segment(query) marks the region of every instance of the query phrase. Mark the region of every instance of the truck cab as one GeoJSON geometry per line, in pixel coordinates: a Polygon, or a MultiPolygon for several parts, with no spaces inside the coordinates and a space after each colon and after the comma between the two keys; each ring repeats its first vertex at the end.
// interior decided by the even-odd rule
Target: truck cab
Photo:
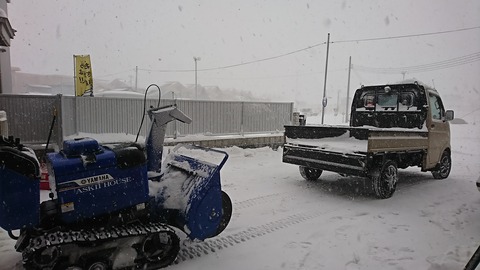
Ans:
{"type": "MultiPolygon", "coordinates": [[[[448,121],[453,119],[454,115],[453,111],[446,111],[439,93],[434,89],[416,82],[411,84],[385,85],[362,87],[356,91],[352,106],[350,124],[353,127],[369,127],[395,129],[408,129],[428,132],[428,142],[426,154],[422,163],[422,170],[426,171],[438,166],[445,151],[450,155],[450,129],[448,121]]],[[[424,143],[419,143],[419,147],[424,143]]]]}
{"type": "Polygon", "coordinates": [[[441,165],[444,158],[449,158],[451,153],[450,138],[450,130],[449,121],[454,118],[454,113],[450,110],[446,111],[442,101],[437,91],[428,89],[428,116],[426,120],[426,125],[429,132],[429,150],[426,156],[426,160],[424,162],[424,169],[430,169],[441,165]]]}

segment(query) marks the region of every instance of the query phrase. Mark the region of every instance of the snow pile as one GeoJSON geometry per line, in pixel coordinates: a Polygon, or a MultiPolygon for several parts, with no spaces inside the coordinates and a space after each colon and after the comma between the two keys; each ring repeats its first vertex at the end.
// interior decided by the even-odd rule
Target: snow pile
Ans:
{"type": "Polygon", "coordinates": [[[190,208],[189,204],[194,196],[198,193],[203,192],[202,188],[205,188],[210,178],[217,168],[217,166],[223,159],[225,154],[213,150],[209,151],[198,149],[190,149],[183,147],[177,147],[163,160],[162,174],[159,181],[149,181],[149,195],[156,198],[157,203],[167,209],[175,209],[180,210],[187,215],[190,208]],[[187,161],[185,157],[191,157],[187,161]]]}
{"type": "Polygon", "coordinates": [[[207,163],[212,165],[213,166],[218,165],[222,162],[225,157],[226,153],[212,149],[204,148],[199,148],[187,145],[180,145],[173,150],[176,154],[181,155],[188,157],[193,157],[198,160],[200,160],[207,163]]]}
{"type": "Polygon", "coordinates": [[[178,170],[174,170],[166,173],[162,177],[160,182],[153,181],[149,181],[149,196],[155,197],[158,203],[163,205],[164,208],[169,209],[177,209],[179,210],[187,208],[187,205],[190,198],[189,194],[185,194],[185,189],[184,191],[183,185],[188,177],[186,173],[178,170]]]}
{"type": "MultiPolygon", "coordinates": [[[[96,140],[101,144],[106,143],[111,143],[130,142],[134,142],[136,138],[136,135],[132,134],[109,133],[99,134],[87,133],[79,132],[81,133],[70,135],[65,137],[65,140],[72,140],[78,138],[92,138],[96,140]]],[[[139,136],[138,141],[143,143],[145,141],[145,137],[141,136],[139,136]]]]}

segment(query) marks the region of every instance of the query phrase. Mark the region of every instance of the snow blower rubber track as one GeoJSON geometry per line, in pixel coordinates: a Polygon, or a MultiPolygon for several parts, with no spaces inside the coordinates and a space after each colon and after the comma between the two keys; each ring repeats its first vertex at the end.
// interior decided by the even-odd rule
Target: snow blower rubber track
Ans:
{"type": "Polygon", "coordinates": [[[25,248],[17,247],[17,251],[22,251],[24,268],[28,270],[49,269],[59,270],[64,269],[112,269],[114,262],[111,261],[111,257],[116,251],[118,246],[123,246],[127,244],[133,248],[137,254],[134,260],[134,265],[126,265],[122,267],[115,267],[115,269],[156,269],[168,266],[175,261],[180,248],[179,239],[174,230],[162,223],[149,223],[143,224],[139,222],[131,224],[107,228],[95,228],[87,230],[59,230],[52,232],[47,232],[30,239],[25,248]]]}

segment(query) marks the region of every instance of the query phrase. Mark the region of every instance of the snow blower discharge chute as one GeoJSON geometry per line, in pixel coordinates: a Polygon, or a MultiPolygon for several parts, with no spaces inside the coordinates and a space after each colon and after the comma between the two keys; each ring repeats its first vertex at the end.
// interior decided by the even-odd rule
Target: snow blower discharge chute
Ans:
{"type": "Polygon", "coordinates": [[[95,139],[85,138],[64,141],[62,151],[55,153],[48,153],[46,159],[51,189],[50,200],[40,202],[40,163],[32,150],[22,145],[18,139],[0,137],[0,226],[7,231],[10,237],[16,239],[15,249],[22,253],[24,269],[158,269],[174,262],[180,248],[177,230],[182,230],[189,238],[201,240],[216,236],[226,228],[232,213],[232,204],[228,195],[221,190],[220,171],[228,158],[227,153],[217,150],[179,144],[162,162],[163,146],[167,123],[176,120],[189,124],[192,120],[174,105],[148,109],[151,124],[144,146],[136,143],[121,145],[100,145],[95,139]]]}

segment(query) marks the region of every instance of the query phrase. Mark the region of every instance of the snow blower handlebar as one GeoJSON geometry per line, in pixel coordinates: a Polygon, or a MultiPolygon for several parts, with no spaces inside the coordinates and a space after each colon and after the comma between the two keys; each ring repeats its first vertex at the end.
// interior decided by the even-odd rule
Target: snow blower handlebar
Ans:
{"type": "Polygon", "coordinates": [[[151,89],[149,88],[153,86],[157,87],[159,93],[157,107],[161,106],[160,105],[161,95],[161,90],[159,86],[155,84],[151,84],[146,88],[144,96],[143,109],[142,119],[141,120],[139,129],[136,136],[135,143],[138,141],[138,137],[139,137],[142,126],[144,121],[146,108],[146,103],[148,91],[151,89]]]}

